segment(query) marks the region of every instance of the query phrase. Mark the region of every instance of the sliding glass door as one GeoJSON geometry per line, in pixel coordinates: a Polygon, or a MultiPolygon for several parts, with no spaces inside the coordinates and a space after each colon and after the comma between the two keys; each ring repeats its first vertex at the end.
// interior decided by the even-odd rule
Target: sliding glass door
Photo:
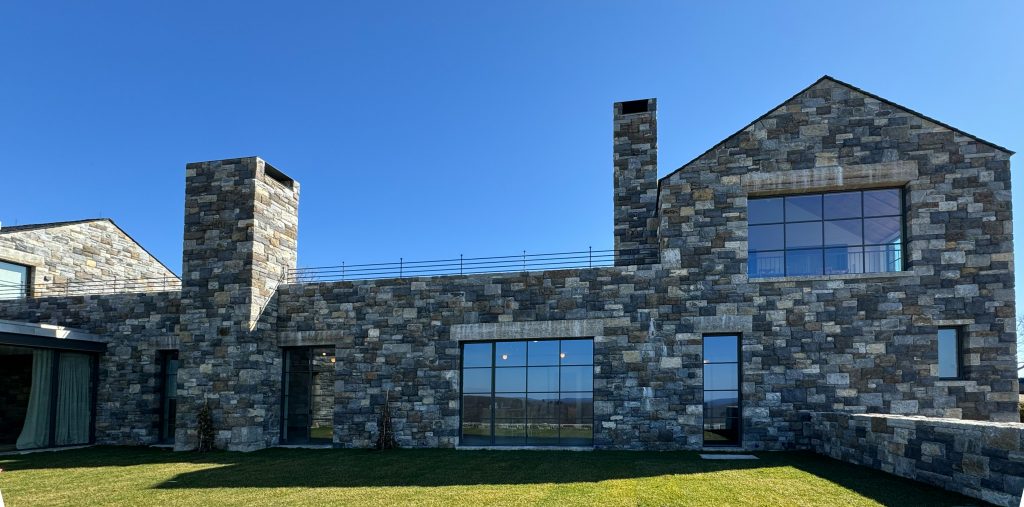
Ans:
{"type": "Polygon", "coordinates": [[[93,410],[95,403],[95,382],[96,362],[94,354],[41,348],[0,345],[0,450],[16,450],[87,444],[92,441],[93,410]]]}

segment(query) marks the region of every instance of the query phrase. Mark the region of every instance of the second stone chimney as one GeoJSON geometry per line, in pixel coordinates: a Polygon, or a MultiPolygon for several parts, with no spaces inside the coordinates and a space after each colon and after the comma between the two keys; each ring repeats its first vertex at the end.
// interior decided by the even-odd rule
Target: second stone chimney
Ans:
{"type": "Polygon", "coordinates": [[[657,133],[656,98],[614,103],[614,241],[616,266],[653,264],[659,261],[656,212],[658,179],[657,170],[657,133]]]}

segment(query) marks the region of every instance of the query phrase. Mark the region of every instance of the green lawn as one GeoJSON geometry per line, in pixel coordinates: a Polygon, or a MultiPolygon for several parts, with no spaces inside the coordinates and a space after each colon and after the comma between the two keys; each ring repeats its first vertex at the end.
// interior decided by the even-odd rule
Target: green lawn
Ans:
{"type": "Polygon", "coordinates": [[[976,501],[882,473],[809,454],[795,453],[760,453],[757,461],[706,461],[691,452],[615,452],[402,450],[395,451],[274,449],[247,454],[218,452],[204,455],[143,448],[96,448],[0,457],[0,489],[9,507],[56,505],[118,506],[127,505],[380,505],[650,505],[900,505],[974,505],[976,501]]]}

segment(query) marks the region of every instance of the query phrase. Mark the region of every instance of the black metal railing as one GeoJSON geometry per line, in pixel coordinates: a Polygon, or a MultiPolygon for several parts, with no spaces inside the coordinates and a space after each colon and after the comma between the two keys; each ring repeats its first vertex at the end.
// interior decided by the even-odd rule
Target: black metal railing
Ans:
{"type": "Polygon", "coordinates": [[[0,285],[0,300],[23,299],[27,297],[50,297],[92,295],[122,293],[133,293],[171,291],[177,291],[181,289],[181,281],[176,276],[123,279],[77,280],[61,282],[47,282],[34,284],[30,287],[26,285],[16,284],[6,284],[0,285]]]}
{"type": "Polygon", "coordinates": [[[624,250],[588,250],[566,252],[531,254],[525,251],[516,255],[481,257],[464,257],[423,261],[409,261],[401,258],[396,262],[349,264],[343,263],[333,266],[298,268],[289,272],[287,283],[307,283],[430,276],[443,276],[540,271],[562,269],[574,269],[612,266],[617,264],[646,264],[655,262],[658,257],[656,248],[647,248],[624,250]]]}

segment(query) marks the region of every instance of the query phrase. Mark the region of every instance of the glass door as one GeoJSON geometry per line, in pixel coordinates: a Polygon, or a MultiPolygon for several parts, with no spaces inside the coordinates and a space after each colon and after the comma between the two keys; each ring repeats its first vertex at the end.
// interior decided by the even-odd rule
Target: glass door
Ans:
{"type": "Polygon", "coordinates": [[[169,444],[174,443],[176,423],[177,379],[177,374],[179,362],[178,357],[178,351],[172,350],[160,351],[162,376],[161,387],[161,406],[159,439],[162,444],[169,444]]]}
{"type": "Polygon", "coordinates": [[[740,336],[733,334],[728,335],[706,335],[703,339],[703,379],[704,383],[703,414],[703,440],[705,446],[738,446],[741,442],[741,427],[740,366],[739,362],[740,352],[740,336]]]}
{"type": "Polygon", "coordinates": [[[333,347],[297,347],[284,349],[283,409],[282,442],[286,444],[328,444],[332,442],[333,428],[334,384],[334,369],[336,360],[333,347]]]}

